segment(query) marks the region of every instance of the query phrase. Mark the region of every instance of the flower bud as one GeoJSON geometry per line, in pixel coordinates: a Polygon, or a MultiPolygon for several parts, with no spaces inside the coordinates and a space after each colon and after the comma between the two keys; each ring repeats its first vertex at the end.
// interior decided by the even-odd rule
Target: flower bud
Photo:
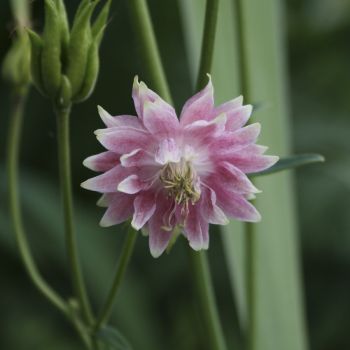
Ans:
{"type": "Polygon", "coordinates": [[[43,84],[41,70],[41,57],[43,45],[43,42],[40,36],[33,31],[27,28],[27,32],[30,40],[31,48],[31,56],[30,60],[31,64],[31,78],[34,85],[39,91],[39,92],[45,96],[45,90],[43,84]]]}
{"type": "Polygon", "coordinates": [[[62,67],[61,60],[61,22],[55,2],[51,0],[45,0],[45,23],[43,35],[43,46],[41,58],[41,64],[43,84],[48,95],[51,99],[55,99],[61,84],[61,71],[62,67]]]}
{"type": "Polygon", "coordinates": [[[68,53],[68,58],[67,75],[71,83],[72,89],[72,95],[73,97],[79,92],[82,87],[86,68],[87,65],[89,48],[92,41],[92,36],[90,23],[90,19],[97,2],[91,3],[90,2],[80,8],[75,17],[71,34],[68,53]]]}
{"type": "Polygon", "coordinates": [[[70,81],[66,75],[62,75],[61,84],[59,95],[56,102],[57,106],[59,106],[61,108],[67,108],[71,103],[71,94],[72,94],[70,81]]]}

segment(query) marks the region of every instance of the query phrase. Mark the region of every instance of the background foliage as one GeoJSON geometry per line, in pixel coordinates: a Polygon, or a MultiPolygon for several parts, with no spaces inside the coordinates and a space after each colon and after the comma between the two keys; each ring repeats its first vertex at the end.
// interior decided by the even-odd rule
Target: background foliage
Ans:
{"type": "MultiPolygon", "coordinates": [[[[307,318],[311,347],[316,350],[343,349],[350,347],[348,333],[350,302],[348,297],[350,264],[350,220],[347,210],[348,194],[350,187],[349,144],[350,79],[347,73],[350,60],[350,4],[344,1],[288,0],[286,4],[287,40],[292,118],[291,139],[296,153],[314,151],[325,155],[328,163],[304,168],[296,172],[297,211],[299,222],[307,318]]],[[[118,228],[102,229],[97,226],[102,211],[94,206],[97,195],[81,190],[78,184],[92,174],[82,166],[82,159],[101,150],[93,135],[93,131],[102,125],[96,113],[96,105],[100,104],[113,114],[132,113],[131,88],[133,75],[138,73],[143,80],[148,80],[126,9],[126,1],[114,1],[111,19],[101,51],[101,72],[95,92],[88,101],[74,108],[72,118],[73,166],[80,248],[84,262],[84,269],[95,304],[105,295],[121,243],[122,235],[117,232],[118,228]]],[[[202,330],[187,272],[185,244],[181,239],[169,256],[154,261],[148,252],[146,239],[139,238],[135,255],[115,308],[114,322],[137,349],[206,349],[200,342],[202,330]]],[[[44,274],[62,293],[67,294],[70,290],[65,269],[60,210],[57,186],[55,123],[49,103],[33,90],[30,96],[23,137],[21,186],[25,216],[35,254],[44,274]]],[[[7,88],[1,81],[0,90],[0,271],[2,278],[0,293],[0,347],[6,349],[76,349],[80,346],[73,333],[62,318],[37,293],[29,282],[21,266],[10,231],[7,210],[4,171],[4,151],[6,136],[9,95],[7,88]]],[[[178,109],[192,92],[191,75],[192,68],[185,49],[185,36],[180,18],[181,14],[178,2],[149,1],[162,56],[169,81],[178,109]]],[[[212,267],[219,305],[229,342],[239,342],[241,336],[232,332],[232,325],[237,324],[237,315],[232,315],[233,303],[228,286],[228,271],[224,270],[224,258],[219,239],[214,233],[209,256],[215,256],[212,267]]],[[[6,1],[2,7],[0,15],[0,60],[8,48],[13,28],[9,6],[6,1]]],[[[43,19],[42,2],[37,0],[33,5],[34,28],[41,28],[43,19]]],[[[78,1],[68,1],[68,13],[73,13],[78,1]]]]}

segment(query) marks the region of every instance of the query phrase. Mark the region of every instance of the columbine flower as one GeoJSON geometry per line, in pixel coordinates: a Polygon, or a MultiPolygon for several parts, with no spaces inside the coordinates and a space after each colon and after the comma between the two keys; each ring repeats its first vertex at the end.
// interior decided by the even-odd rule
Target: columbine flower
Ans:
{"type": "Polygon", "coordinates": [[[107,151],[88,158],[84,162],[85,166],[102,174],[83,182],[82,187],[104,194],[97,204],[108,207],[100,223],[104,227],[120,223],[132,217],[131,225],[136,229],[148,233],[151,254],[155,257],[159,257],[167,247],[173,235],[180,231],[187,238],[191,247],[196,250],[207,249],[209,242],[209,223],[222,225],[228,223],[228,217],[243,221],[258,222],[261,216],[249,201],[258,191],[245,174],[264,170],[275,163],[279,157],[262,155],[267,148],[254,144],[260,132],[260,124],[256,123],[244,127],[252,111],[252,105],[242,105],[242,96],[216,107],[214,105],[212,84],[210,80],[206,87],[186,102],[178,119],[174,109],[135,77],[132,95],[138,117],[127,115],[113,117],[99,106],[99,113],[107,128],[96,131],[97,138],[107,151]]]}

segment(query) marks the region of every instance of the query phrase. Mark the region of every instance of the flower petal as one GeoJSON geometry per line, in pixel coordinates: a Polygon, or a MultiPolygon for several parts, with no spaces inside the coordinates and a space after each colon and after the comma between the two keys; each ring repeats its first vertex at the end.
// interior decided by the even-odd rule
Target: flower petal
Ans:
{"type": "Polygon", "coordinates": [[[134,196],[125,194],[123,193],[117,192],[110,195],[108,208],[106,211],[100,222],[100,226],[107,227],[118,224],[126,220],[131,216],[133,212],[133,208],[134,196]]]}
{"type": "Polygon", "coordinates": [[[219,188],[216,186],[220,186],[234,192],[239,193],[258,193],[260,192],[252,183],[246,175],[246,174],[230,163],[228,162],[222,162],[216,167],[216,172],[212,175],[205,181],[209,187],[219,188]]]}
{"type": "Polygon", "coordinates": [[[140,129],[144,129],[143,125],[142,124],[139,119],[135,116],[129,115],[124,115],[112,116],[105,110],[100,106],[98,106],[98,112],[102,120],[107,127],[121,127],[119,126],[127,127],[131,127],[140,129]]]}
{"type": "Polygon", "coordinates": [[[213,87],[212,85],[210,75],[209,77],[209,81],[205,88],[196,94],[187,101],[184,106],[181,113],[180,118],[180,123],[184,126],[194,122],[195,121],[203,119],[205,120],[209,120],[212,114],[212,111],[214,107],[213,87]]]}
{"type": "Polygon", "coordinates": [[[217,202],[218,206],[222,209],[227,216],[234,218],[238,220],[252,222],[257,222],[261,220],[261,216],[254,206],[245,199],[243,195],[232,192],[232,191],[223,190],[221,191],[216,191],[217,198],[217,202]]]}
{"type": "Polygon", "coordinates": [[[205,186],[202,190],[201,199],[201,213],[203,217],[207,219],[209,223],[221,225],[225,225],[229,223],[228,219],[222,210],[216,204],[216,195],[214,191],[210,188],[205,186]]]}
{"type": "Polygon", "coordinates": [[[143,182],[145,181],[140,180],[138,176],[134,174],[132,174],[119,183],[117,189],[118,191],[129,194],[134,194],[139,192],[147,187],[147,183],[143,182]]]}
{"type": "Polygon", "coordinates": [[[208,238],[203,236],[202,225],[205,229],[205,224],[200,222],[204,220],[202,219],[200,211],[200,205],[195,205],[189,204],[189,212],[186,218],[184,228],[184,233],[189,242],[190,246],[197,251],[203,249],[207,246],[207,241],[203,238],[208,238]]]}
{"type": "Polygon", "coordinates": [[[171,111],[167,108],[161,103],[157,102],[153,102],[146,101],[144,105],[143,114],[143,121],[144,125],[153,135],[160,136],[175,136],[179,127],[179,122],[175,113],[175,111],[171,111]]]}
{"type": "Polygon", "coordinates": [[[165,230],[164,225],[163,218],[165,214],[169,209],[171,205],[170,201],[162,195],[157,196],[157,207],[155,212],[149,220],[148,224],[149,236],[149,243],[151,255],[155,258],[159,257],[164,251],[167,247],[169,242],[172,235],[172,231],[165,230]]]}
{"type": "Polygon", "coordinates": [[[109,170],[120,163],[119,159],[120,155],[110,151],[106,151],[89,157],[84,160],[83,163],[84,166],[94,171],[99,172],[103,172],[109,170]]]}
{"type": "Polygon", "coordinates": [[[166,102],[158,95],[155,92],[148,88],[144,82],[138,82],[138,78],[139,77],[135,76],[133,86],[132,92],[132,96],[134,101],[135,109],[140,119],[142,120],[144,115],[144,106],[146,102],[155,102],[168,112],[168,113],[176,115],[174,108],[166,102]]]}
{"type": "Polygon", "coordinates": [[[131,167],[135,166],[138,167],[142,167],[152,165],[156,165],[156,164],[152,156],[149,152],[145,151],[142,149],[135,149],[129,153],[122,155],[120,158],[121,165],[125,167],[131,167]]]}
{"type": "Polygon", "coordinates": [[[136,230],[140,230],[151,217],[154,213],[156,208],[155,197],[155,192],[144,192],[140,194],[135,198],[134,203],[134,213],[133,218],[131,223],[132,227],[136,229],[136,230]]]}
{"type": "Polygon", "coordinates": [[[257,138],[260,133],[261,126],[258,122],[247,126],[243,128],[239,129],[234,132],[227,132],[218,138],[213,141],[210,147],[215,154],[221,154],[230,153],[235,151],[255,142],[257,138]]]}
{"type": "Polygon", "coordinates": [[[123,154],[128,153],[134,150],[139,148],[146,149],[152,144],[152,137],[147,133],[138,129],[117,127],[118,128],[111,128],[97,131],[97,138],[102,145],[106,148],[116,153],[123,154]]]}
{"type": "Polygon", "coordinates": [[[85,189],[103,193],[108,192],[117,192],[117,188],[119,183],[128,176],[131,174],[131,170],[118,165],[113,168],[100,175],[89,179],[82,183],[81,186],[85,189]]]}
{"type": "Polygon", "coordinates": [[[158,148],[155,155],[155,161],[160,164],[164,165],[170,162],[174,162],[175,163],[179,162],[181,158],[181,154],[180,150],[175,141],[173,138],[168,138],[160,141],[158,148]]]}

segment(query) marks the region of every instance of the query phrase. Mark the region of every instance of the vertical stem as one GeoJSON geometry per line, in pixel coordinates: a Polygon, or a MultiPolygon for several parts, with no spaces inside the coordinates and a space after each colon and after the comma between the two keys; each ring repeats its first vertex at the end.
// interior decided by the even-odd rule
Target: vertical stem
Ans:
{"type": "Polygon", "coordinates": [[[226,346],[216,304],[215,299],[207,256],[205,251],[200,252],[190,251],[190,256],[194,274],[197,292],[200,302],[202,311],[206,325],[207,331],[207,337],[209,338],[210,348],[214,350],[225,350],[226,346]]]}
{"type": "Polygon", "coordinates": [[[159,51],[155,36],[151,19],[146,0],[128,0],[131,15],[136,32],[138,36],[142,51],[143,57],[146,63],[149,72],[155,85],[155,88],[162,97],[169,102],[171,102],[171,94],[168,86],[159,51]]]}
{"type": "MultiPolygon", "coordinates": [[[[247,300],[247,314],[246,337],[246,346],[247,350],[255,350],[257,345],[256,342],[256,316],[257,308],[256,304],[257,300],[256,295],[256,234],[254,224],[250,223],[244,223],[245,237],[245,276],[247,300]]],[[[244,25],[244,7],[243,0],[235,0],[237,19],[237,31],[238,35],[240,74],[241,91],[246,101],[250,102],[250,93],[249,80],[247,44],[246,33],[244,25]]]]}
{"type": "Polygon", "coordinates": [[[87,324],[91,324],[93,320],[92,314],[86,291],[78,256],[74,224],[73,209],[72,184],[71,177],[70,154],[69,127],[70,106],[69,108],[55,110],[57,119],[58,154],[59,162],[60,178],[64,218],[66,245],[71,273],[71,277],[74,291],[79,301],[83,316],[87,324]]]}
{"type": "Polygon", "coordinates": [[[128,234],[126,238],[122,249],[122,253],[119,260],[115,276],[106,301],[101,311],[97,320],[94,329],[96,333],[102,325],[108,321],[108,317],[109,318],[112,311],[113,305],[118,291],[125,274],[126,270],[132,254],[137,236],[138,233],[130,225],[128,232],[128,234]]]}
{"type": "Polygon", "coordinates": [[[206,79],[206,74],[211,72],[215,40],[216,28],[218,13],[219,0],[207,0],[206,6],[204,30],[202,42],[200,66],[199,69],[197,83],[197,90],[199,90],[205,86],[207,78],[206,79]]]}
{"type": "Polygon", "coordinates": [[[47,283],[42,277],[33,259],[28,243],[22,220],[22,216],[19,197],[18,184],[18,163],[23,117],[23,112],[27,95],[27,91],[23,92],[14,93],[11,103],[12,107],[12,111],[10,117],[10,127],[8,136],[7,155],[7,172],[8,182],[9,204],[11,218],[17,244],[22,261],[27,272],[33,283],[42,294],[56,307],[67,316],[67,308],[64,301],[47,283]]]}

